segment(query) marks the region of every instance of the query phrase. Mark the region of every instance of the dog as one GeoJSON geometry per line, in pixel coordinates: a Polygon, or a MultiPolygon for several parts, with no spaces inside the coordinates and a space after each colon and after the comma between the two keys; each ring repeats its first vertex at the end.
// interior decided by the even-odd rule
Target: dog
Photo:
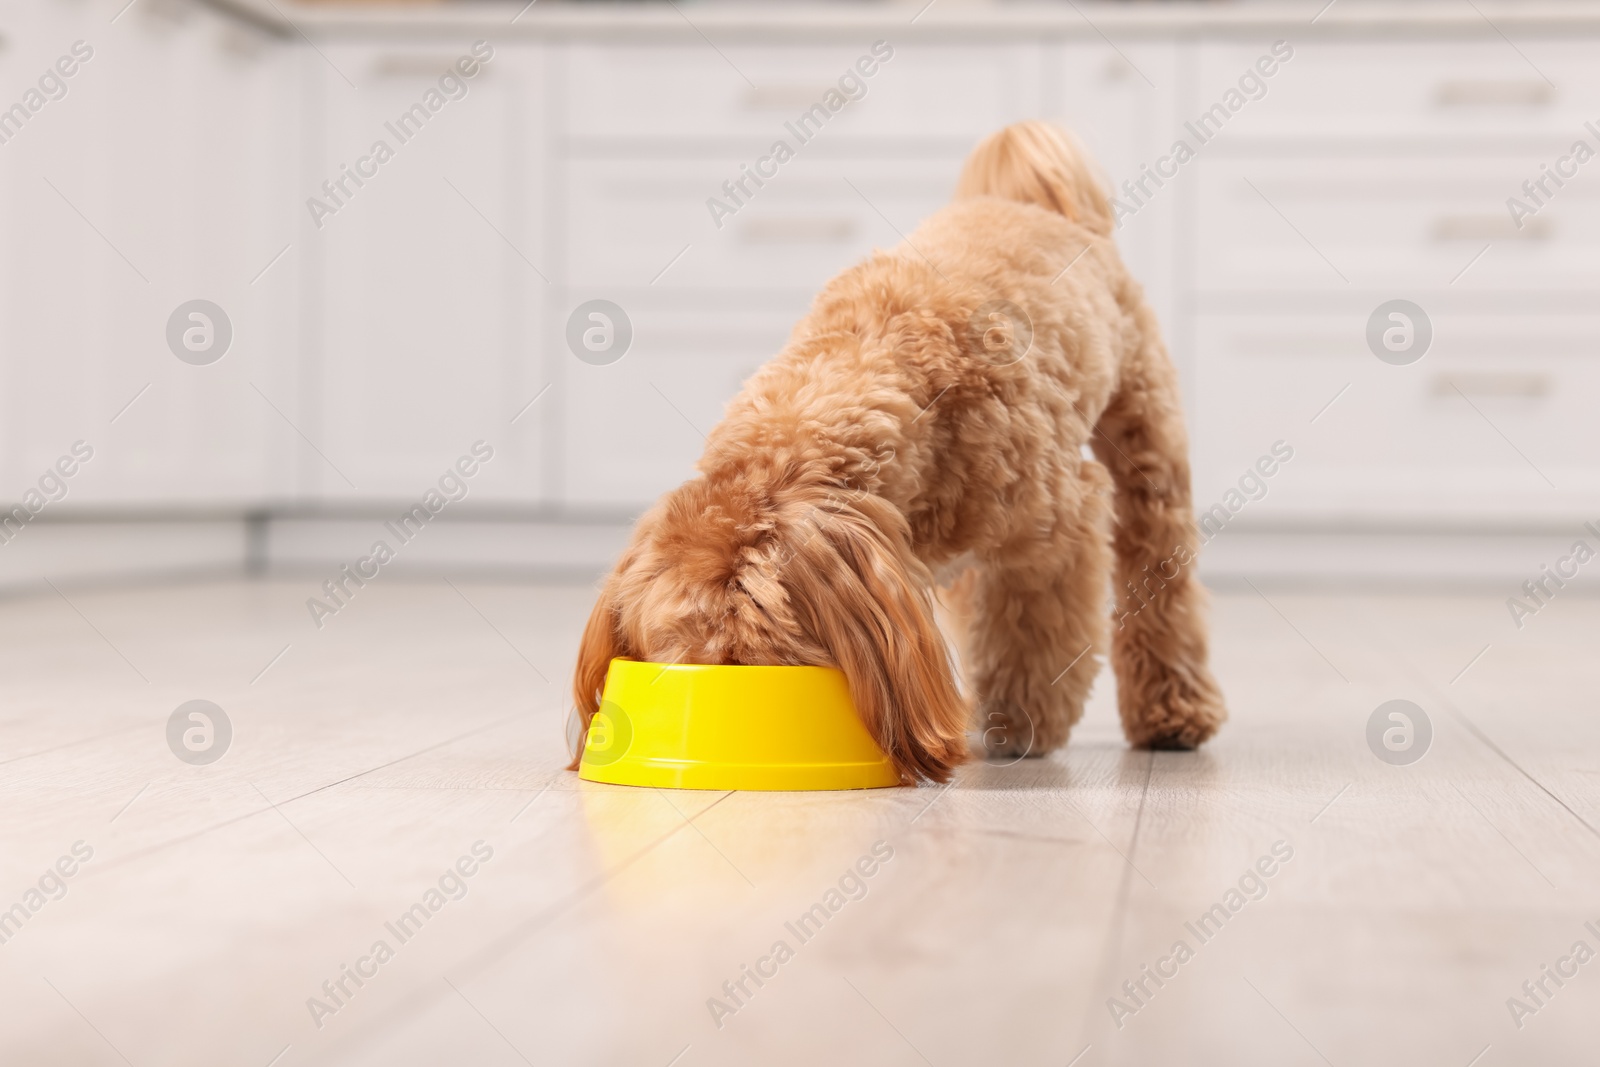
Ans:
{"type": "Polygon", "coordinates": [[[747,381],[707,440],[696,478],[669,493],[644,515],[602,589],[581,640],[572,693],[586,731],[613,656],[663,663],[821,665],[842,669],[862,722],[908,783],[945,780],[973,753],[967,730],[979,726],[989,756],[1043,755],[1064,745],[1099,669],[1108,630],[1122,727],[1131,745],[1152,749],[1189,749],[1212,737],[1227,713],[1208,666],[1204,591],[1194,574],[1197,540],[1179,385],[1151,309],[1116,252],[1111,206],[1076,141],[1053,125],[1024,121],[981,141],[963,166],[954,198],[898,246],[844,271],[824,288],[781,352],[747,381]],[[934,617],[934,573],[966,571],[962,629],[953,654],[934,617]],[[1116,627],[1106,608],[1115,559],[1116,627]],[[954,674],[960,659],[968,695],[954,674]]]}

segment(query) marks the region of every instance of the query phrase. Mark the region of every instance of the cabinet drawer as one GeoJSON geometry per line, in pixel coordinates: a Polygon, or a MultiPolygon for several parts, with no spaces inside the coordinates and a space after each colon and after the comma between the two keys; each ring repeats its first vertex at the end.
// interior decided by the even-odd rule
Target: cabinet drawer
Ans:
{"type": "Polygon", "coordinates": [[[1197,326],[1198,364],[1194,436],[1196,504],[1202,509],[1217,501],[1276,440],[1285,440],[1296,454],[1268,484],[1268,498],[1246,506],[1253,516],[1462,517],[1510,522],[1584,512],[1600,507],[1600,469],[1591,460],[1600,446],[1600,426],[1592,417],[1593,398],[1600,386],[1600,320],[1592,316],[1529,317],[1434,315],[1432,346],[1418,362],[1402,367],[1381,362],[1365,347],[1366,312],[1343,315],[1203,317],[1197,326]]]}
{"type": "MultiPolygon", "coordinates": [[[[1291,41],[1294,53],[1249,101],[1226,121],[1227,137],[1301,138],[1335,136],[1368,139],[1376,137],[1553,136],[1563,145],[1581,134],[1600,90],[1600,68],[1595,68],[1593,41],[1519,37],[1515,49],[1497,36],[1474,41],[1291,41]]],[[[1265,38],[1257,45],[1212,43],[1200,47],[1199,77],[1194,98],[1180,106],[1180,121],[1195,118],[1219,101],[1271,46],[1265,38]]]]}
{"type": "Polygon", "coordinates": [[[574,162],[569,169],[568,274],[577,287],[648,288],[718,287],[725,290],[790,289],[814,290],[876,247],[890,247],[949,199],[960,164],[959,156],[891,163],[798,157],[787,163],[759,190],[734,214],[715,223],[705,201],[722,194],[722,183],[739,176],[741,159],[729,156],[695,161],[595,160],[574,162]]]}
{"type": "Polygon", "coordinates": [[[848,44],[786,47],[719,45],[721,56],[705,44],[630,46],[573,46],[567,53],[568,90],[567,133],[570,138],[626,138],[633,143],[742,138],[764,145],[787,135],[784,127],[819,102],[864,55],[878,63],[872,76],[858,77],[864,90],[846,86],[856,96],[828,118],[821,135],[827,138],[937,138],[963,144],[1004,123],[1035,114],[1039,99],[1039,50],[1035,45],[979,46],[897,45],[886,62],[873,57],[871,38],[848,44]]]}
{"type": "MultiPolygon", "coordinates": [[[[1142,166],[1156,161],[1169,147],[1174,102],[1171,88],[1177,78],[1179,48],[1172,41],[1140,40],[1119,43],[1120,52],[1111,51],[1097,40],[1095,44],[1062,44],[1055,49],[1046,112],[1077,137],[1088,152],[1104,185],[1117,191],[1123,181],[1140,178],[1142,166]]],[[[1174,288],[1172,246],[1178,197],[1163,193],[1161,201],[1118,227],[1115,237],[1121,254],[1165,325],[1171,326],[1174,288]]]]}
{"type": "MultiPolygon", "coordinates": [[[[105,40],[108,18],[84,7],[9,5],[0,19],[0,74],[10,109],[80,37],[95,53],[62,83],[66,96],[39,109],[7,112],[0,178],[0,425],[0,501],[10,507],[80,438],[95,454],[66,481],[66,494],[45,513],[59,517],[77,508],[240,508],[294,491],[286,426],[252,389],[280,398],[295,396],[298,319],[294,299],[305,254],[292,226],[303,197],[287,164],[302,148],[286,118],[287,81],[297,69],[288,51],[266,50],[247,59],[212,46],[229,16],[198,8],[156,32],[134,31],[113,45],[105,40]],[[205,367],[179,361],[164,340],[166,322],[180,304],[202,297],[221,307],[231,323],[231,346],[205,367]]],[[[132,11],[111,31],[137,24],[132,11]]],[[[24,539],[51,539],[42,529],[24,539]]]]}
{"type": "MultiPolygon", "coordinates": [[[[710,295],[668,302],[659,298],[624,302],[634,332],[628,352],[614,364],[593,366],[564,353],[563,503],[573,506],[643,508],[663,492],[692,477],[707,434],[722,418],[724,408],[746,378],[782,348],[795,322],[804,314],[810,298],[800,293],[790,298],[731,305],[710,295]]],[[[579,293],[575,305],[596,294],[579,293]]]]}
{"type": "MultiPolygon", "coordinates": [[[[1600,282],[1600,187],[1580,175],[1555,192],[1535,214],[1515,222],[1505,202],[1541,172],[1539,155],[1487,155],[1426,159],[1200,159],[1200,202],[1208,206],[1196,216],[1198,248],[1196,284],[1203,290],[1343,290],[1349,285],[1415,290],[1450,287],[1469,290],[1585,291],[1600,282]],[[1491,250],[1461,274],[1487,244],[1491,250]]],[[[1600,178],[1600,160],[1587,164],[1600,178]]]]}
{"type": "Polygon", "coordinates": [[[319,230],[306,227],[322,262],[319,293],[321,341],[313,379],[320,396],[302,426],[327,459],[311,454],[303,469],[313,495],[325,499],[412,499],[480,437],[496,448],[496,458],[473,487],[474,499],[531,500],[541,496],[538,418],[509,421],[542,384],[527,355],[545,285],[537,272],[554,273],[542,252],[539,214],[523,200],[514,167],[538,162],[539,128],[518,127],[514,102],[541,74],[537,52],[500,46],[463,97],[451,101],[403,145],[386,126],[424,96],[446,65],[465,48],[397,49],[362,46],[329,46],[329,61],[363,78],[359,95],[328,75],[314,175],[337,175],[380,136],[396,151],[319,230]],[[515,138],[533,145],[514,152],[515,138]]]}

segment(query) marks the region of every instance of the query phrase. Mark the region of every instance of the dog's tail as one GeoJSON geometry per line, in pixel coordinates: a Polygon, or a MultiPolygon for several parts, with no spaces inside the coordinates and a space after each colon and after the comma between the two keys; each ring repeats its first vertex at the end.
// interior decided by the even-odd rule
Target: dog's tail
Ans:
{"type": "Polygon", "coordinates": [[[1010,125],[983,140],[966,160],[956,190],[956,199],[988,195],[1032,204],[1057,212],[1100,235],[1110,236],[1115,219],[1105,193],[1095,176],[1088,156],[1072,136],[1053,124],[1039,121],[1026,121],[1010,125]]]}

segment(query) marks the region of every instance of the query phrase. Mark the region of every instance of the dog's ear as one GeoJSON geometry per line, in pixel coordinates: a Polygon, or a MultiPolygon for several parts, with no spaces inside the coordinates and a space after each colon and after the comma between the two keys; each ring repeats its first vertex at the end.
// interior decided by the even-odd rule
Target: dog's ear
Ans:
{"type": "Polygon", "coordinates": [[[866,496],[814,505],[785,532],[787,559],[779,570],[795,613],[846,675],[854,703],[869,732],[908,781],[924,778],[943,783],[968,755],[965,733],[969,709],[956,688],[944,640],[934,619],[927,568],[911,552],[909,526],[896,508],[880,497],[866,496]]]}
{"type": "Polygon", "coordinates": [[[573,699],[581,724],[576,747],[568,770],[578,769],[586,740],[589,723],[599,706],[610,662],[615,657],[627,655],[619,632],[620,623],[615,592],[616,578],[614,574],[607,580],[587,623],[580,642],[573,684],[573,699]]]}

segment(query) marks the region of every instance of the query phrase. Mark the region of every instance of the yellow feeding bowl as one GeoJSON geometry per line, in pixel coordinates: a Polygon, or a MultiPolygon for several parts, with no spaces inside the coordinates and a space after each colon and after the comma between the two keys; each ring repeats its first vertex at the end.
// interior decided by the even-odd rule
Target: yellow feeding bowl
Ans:
{"type": "Polygon", "coordinates": [[[899,774],[859,721],[843,673],[833,668],[805,666],[719,666],[651,663],[619,658],[611,661],[600,707],[591,721],[580,765],[579,778],[610,784],[718,790],[823,790],[873,788],[900,785],[899,774]]]}

